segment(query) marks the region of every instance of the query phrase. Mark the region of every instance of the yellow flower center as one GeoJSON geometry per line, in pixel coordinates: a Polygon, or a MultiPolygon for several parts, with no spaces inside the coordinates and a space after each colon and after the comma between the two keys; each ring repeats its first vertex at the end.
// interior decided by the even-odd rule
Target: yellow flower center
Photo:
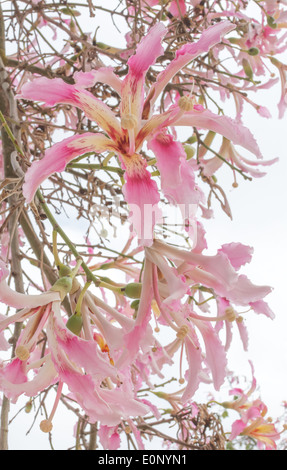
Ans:
{"type": "Polygon", "coordinates": [[[193,108],[196,101],[194,96],[186,95],[185,95],[181,97],[178,102],[178,105],[182,111],[191,111],[193,108]]]}
{"type": "Polygon", "coordinates": [[[131,114],[126,114],[122,116],[121,121],[121,126],[123,129],[130,130],[134,129],[137,125],[137,119],[135,115],[131,114]]]}
{"type": "Polygon", "coordinates": [[[236,314],[234,309],[232,308],[234,307],[227,307],[225,311],[225,313],[227,321],[232,322],[236,320],[236,314]]]}
{"type": "Polygon", "coordinates": [[[45,433],[47,433],[51,432],[51,431],[53,427],[52,422],[50,420],[46,419],[46,420],[41,421],[40,426],[41,431],[45,433]]]}
{"type": "Polygon", "coordinates": [[[22,361],[27,361],[30,355],[29,349],[25,346],[24,345],[20,345],[16,348],[15,353],[16,357],[20,359],[22,361]]]}
{"type": "Polygon", "coordinates": [[[183,340],[184,340],[184,339],[187,334],[189,330],[188,326],[186,325],[182,325],[178,331],[176,335],[178,339],[183,340]]]}

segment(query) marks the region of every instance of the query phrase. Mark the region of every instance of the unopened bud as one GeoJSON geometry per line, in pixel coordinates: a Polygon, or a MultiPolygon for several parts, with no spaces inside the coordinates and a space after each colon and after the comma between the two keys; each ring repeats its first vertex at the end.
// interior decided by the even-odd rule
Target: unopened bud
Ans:
{"type": "Polygon", "coordinates": [[[142,285],[143,284],[137,283],[130,283],[125,286],[124,291],[125,295],[130,298],[135,299],[139,299],[141,295],[142,285]]]}
{"type": "Polygon", "coordinates": [[[185,95],[181,97],[180,98],[178,101],[178,105],[180,108],[182,110],[187,112],[192,110],[196,101],[194,96],[185,95]]]}
{"type": "Polygon", "coordinates": [[[276,29],[277,28],[277,24],[274,18],[273,17],[268,15],[267,18],[267,20],[268,26],[272,28],[272,29],[276,29]]]}
{"type": "Polygon", "coordinates": [[[189,145],[184,145],[184,148],[186,155],[187,160],[191,159],[195,154],[195,150],[194,147],[193,147],[189,145]]]}
{"type": "Polygon", "coordinates": [[[135,115],[131,114],[125,114],[121,119],[121,127],[128,130],[133,129],[137,126],[137,119],[135,115]]]}
{"type": "Polygon", "coordinates": [[[53,427],[52,422],[47,419],[48,420],[45,420],[41,421],[40,426],[41,431],[45,433],[47,433],[51,432],[51,431],[53,427]]]}
{"type": "Polygon", "coordinates": [[[131,304],[131,308],[135,310],[138,310],[139,304],[139,299],[134,300],[131,304]]]}
{"type": "Polygon", "coordinates": [[[27,414],[31,412],[32,408],[32,402],[30,401],[28,401],[25,406],[25,411],[27,414]]]}
{"type": "Polygon", "coordinates": [[[73,333],[78,336],[80,335],[83,324],[82,318],[81,315],[80,315],[75,314],[70,317],[69,318],[66,324],[66,327],[73,333]]]}
{"type": "Polygon", "coordinates": [[[257,47],[253,47],[248,50],[248,54],[251,56],[255,56],[259,54],[260,51],[259,50],[257,47]]]}
{"type": "Polygon", "coordinates": [[[193,134],[193,135],[189,137],[186,141],[187,144],[192,144],[196,142],[197,142],[197,138],[196,134],[193,134]]]}

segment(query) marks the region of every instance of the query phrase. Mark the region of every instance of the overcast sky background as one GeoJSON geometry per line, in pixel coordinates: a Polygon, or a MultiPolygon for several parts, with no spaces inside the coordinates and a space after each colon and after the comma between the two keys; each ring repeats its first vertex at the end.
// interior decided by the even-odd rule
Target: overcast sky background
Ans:
{"type": "MultiPolygon", "coordinates": [[[[232,180],[223,185],[229,200],[233,215],[232,222],[219,208],[214,219],[204,222],[207,233],[207,239],[210,252],[215,252],[223,243],[240,242],[254,247],[254,254],[252,262],[244,268],[243,272],[249,277],[254,284],[265,284],[273,286],[274,290],[266,299],[277,317],[272,321],[260,315],[251,314],[248,321],[249,341],[249,354],[244,354],[238,340],[230,359],[230,368],[246,374],[250,377],[248,358],[252,359],[262,399],[266,402],[271,416],[275,418],[282,413],[282,401],[287,399],[287,355],[286,351],[287,311],[287,275],[287,251],[286,247],[287,235],[286,210],[287,192],[287,148],[286,144],[287,128],[287,114],[282,120],[278,120],[277,104],[280,98],[280,84],[273,89],[260,93],[261,104],[270,109],[273,119],[262,119],[251,106],[244,114],[244,123],[252,131],[258,142],[265,159],[279,157],[279,163],[267,168],[267,173],[265,177],[248,182],[238,177],[239,187],[235,189],[231,186],[232,180]]],[[[10,437],[10,449],[49,449],[47,436],[39,432],[37,423],[26,438],[25,434],[32,422],[33,417],[23,413],[11,424],[10,437]]],[[[118,47],[125,47],[125,41],[122,33],[117,33],[110,17],[106,13],[97,12],[96,18],[85,20],[86,32],[93,32],[96,26],[100,26],[96,40],[118,47]]],[[[69,427],[74,422],[73,415],[62,409],[54,418],[53,440],[57,449],[64,449],[74,444],[69,427]]],[[[119,18],[114,17],[115,21],[121,31],[125,31],[125,23],[119,18]]],[[[94,2],[101,6],[118,4],[113,0],[105,0],[105,2],[94,2]]],[[[19,404],[27,402],[26,398],[20,400],[19,404]]],[[[287,55],[281,59],[287,63],[287,55]]],[[[195,398],[200,398],[200,390],[195,398]]],[[[12,407],[11,416],[14,412],[12,407]]]]}

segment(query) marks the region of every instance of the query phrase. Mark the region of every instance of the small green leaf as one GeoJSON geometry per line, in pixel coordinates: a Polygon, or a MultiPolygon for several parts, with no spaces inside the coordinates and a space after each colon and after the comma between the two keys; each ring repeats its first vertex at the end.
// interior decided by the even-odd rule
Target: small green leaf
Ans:
{"type": "Polygon", "coordinates": [[[68,16],[72,16],[76,17],[81,16],[81,13],[74,9],[67,7],[64,8],[63,9],[62,7],[61,12],[64,14],[68,16]]]}

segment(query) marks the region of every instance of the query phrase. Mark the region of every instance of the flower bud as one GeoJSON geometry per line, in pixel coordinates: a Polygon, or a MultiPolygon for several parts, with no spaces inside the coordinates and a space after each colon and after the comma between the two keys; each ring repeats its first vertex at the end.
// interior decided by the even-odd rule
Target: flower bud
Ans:
{"type": "Polygon", "coordinates": [[[81,315],[80,315],[75,314],[70,317],[69,318],[66,324],[66,327],[73,333],[78,336],[80,335],[83,324],[82,318],[81,315]]]}
{"type": "Polygon", "coordinates": [[[27,414],[31,412],[32,408],[32,404],[31,400],[27,402],[25,406],[25,411],[27,414]]]}
{"type": "Polygon", "coordinates": [[[192,144],[196,142],[197,142],[197,138],[196,134],[192,134],[186,141],[187,144],[192,144]]]}
{"type": "Polygon", "coordinates": [[[268,26],[272,28],[272,29],[276,29],[277,28],[277,24],[275,20],[272,16],[267,16],[267,20],[268,26]]]}
{"type": "Polygon", "coordinates": [[[132,299],[139,299],[141,295],[142,285],[139,283],[130,283],[126,285],[124,289],[124,294],[128,297],[132,299]]]}
{"type": "Polygon", "coordinates": [[[251,56],[255,56],[259,54],[260,51],[259,50],[257,47],[253,47],[248,50],[248,54],[251,56]]]}
{"type": "Polygon", "coordinates": [[[139,299],[134,300],[131,304],[131,308],[135,310],[138,310],[139,304],[139,299]]]}
{"type": "Polygon", "coordinates": [[[193,147],[189,145],[184,145],[184,148],[186,155],[187,160],[191,159],[195,154],[195,150],[194,147],[193,147]]]}

